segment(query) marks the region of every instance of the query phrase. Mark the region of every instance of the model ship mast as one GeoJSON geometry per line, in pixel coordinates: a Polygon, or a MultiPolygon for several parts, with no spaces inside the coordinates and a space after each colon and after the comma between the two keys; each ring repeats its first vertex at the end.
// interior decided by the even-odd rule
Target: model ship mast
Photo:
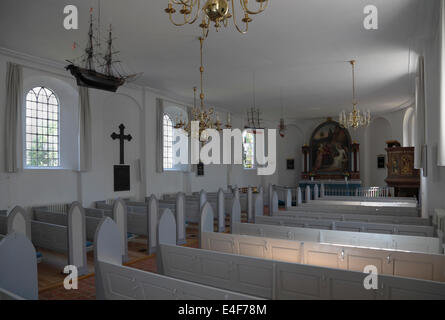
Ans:
{"type": "MultiPolygon", "coordinates": [[[[93,16],[91,12],[90,17],[90,22],[88,36],[88,41],[84,57],[81,63],[82,67],[70,61],[70,64],[66,67],[76,79],[79,86],[115,92],[121,86],[130,78],[134,78],[137,74],[129,75],[122,75],[117,69],[115,65],[121,61],[113,61],[113,55],[117,53],[113,51],[113,43],[112,30],[111,25],[108,33],[107,48],[105,55],[100,60],[96,58],[102,55],[95,51],[95,43],[93,23],[93,16]],[[101,71],[97,70],[96,66],[103,67],[101,71]],[[99,60],[97,64],[95,60],[99,60]]],[[[100,46],[100,39],[99,39],[96,46],[100,46]]]]}
{"type": "Polygon", "coordinates": [[[253,107],[247,110],[247,124],[246,128],[258,129],[262,128],[261,127],[260,110],[255,108],[256,107],[253,107]]]}

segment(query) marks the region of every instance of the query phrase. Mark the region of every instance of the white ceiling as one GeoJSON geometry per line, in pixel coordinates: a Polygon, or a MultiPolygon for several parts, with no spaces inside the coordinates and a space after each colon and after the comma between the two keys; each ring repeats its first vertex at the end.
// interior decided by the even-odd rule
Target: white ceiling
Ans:
{"type": "MultiPolygon", "coordinates": [[[[377,113],[399,108],[413,99],[414,44],[429,31],[431,15],[437,0],[372,0],[379,10],[379,31],[366,31],[363,27],[363,8],[371,2],[367,0],[271,0],[270,7],[262,14],[254,17],[248,35],[238,34],[232,25],[218,33],[212,32],[205,44],[205,88],[208,104],[241,113],[252,104],[252,78],[255,70],[257,104],[268,117],[278,118],[281,112],[280,101],[280,88],[282,89],[286,117],[320,117],[337,115],[340,110],[351,107],[351,70],[347,60],[357,59],[357,88],[360,107],[377,113]]],[[[101,21],[103,28],[111,22],[115,31],[117,49],[121,51],[120,58],[131,70],[145,72],[139,83],[176,95],[190,101],[193,96],[192,87],[199,84],[199,29],[197,25],[178,27],[172,26],[163,10],[168,0],[105,0],[101,7],[101,21]]],[[[82,46],[86,41],[89,6],[96,6],[97,1],[23,0],[0,0],[0,46],[39,57],[60,61],[80,55],[80,49],[73,51],[72,46],[74,40],[82,46]],[[63,6],[74,3],[80,10],[80,30],[67,32],[63,27],[63,6]]]]}

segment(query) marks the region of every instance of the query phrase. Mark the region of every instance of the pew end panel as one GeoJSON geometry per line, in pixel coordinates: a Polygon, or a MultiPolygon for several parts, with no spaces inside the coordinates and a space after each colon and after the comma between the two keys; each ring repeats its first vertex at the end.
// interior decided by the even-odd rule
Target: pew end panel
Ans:
{"type": "Polygon", "coordinates": [[[5,299],[23,299],[38,300],[37,266],[36,251],[29,239],[21,233],[14,232],[0,240],[0,287],[3,291],[0,295],[0,300],[5,299]]]}
{"type": "Polygon", "coordinates": [[[123,250],[123,256],[122,258],[123,262],[127,262],[129,260],[128,255],[128,245],[127,222],[127,218],[128,216],[127,207],[122,199],[117,199],[113,204],[113,219],[117,225],[122,238],[123,250]]]}

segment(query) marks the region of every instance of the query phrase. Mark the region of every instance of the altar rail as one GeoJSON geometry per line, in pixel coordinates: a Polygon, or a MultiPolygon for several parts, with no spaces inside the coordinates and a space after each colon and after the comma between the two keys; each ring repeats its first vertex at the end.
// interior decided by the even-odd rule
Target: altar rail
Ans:
{"type": "MultiPolygon", "coordinates": [[[[417,201],[416,197],[394,197],[395,192],[393,187],[368,187],[370,188],[358,187],[353,189],[335,188],[323,183],[319,184],[315,182],[313,186],[317,185],[318,189],[317,198],[326,198],[334,200],[350,200],[359,199],[363,201],[374,199],[378,199],[381,201],[417,201]]],[[[291,190],[292,200],[296,204],[298,197],[298,188],[273,185],[273,189],[277,192],[280,201],[285,201],[286,195],[286,190],[291,190]]],[[[305,189],[300,188],[301,192],[302,201],[307,202],[305,189]]],[[[311,190],[311,199],[315,199],[316,194],[312,185],[311,190]]]]}

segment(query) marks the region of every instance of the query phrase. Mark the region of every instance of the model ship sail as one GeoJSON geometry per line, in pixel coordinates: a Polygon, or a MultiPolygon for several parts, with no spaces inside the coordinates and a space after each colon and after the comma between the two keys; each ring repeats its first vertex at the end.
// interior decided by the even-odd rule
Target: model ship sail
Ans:
{"type": "Polygon", "coordinates": [[[75,62],[67,61],[71,63],[66,67],[76,79],[79,86],[114,92],[121,86],[131,78],[135,78],[139,74],[125,75],[120,65],[120,61],[113,60],[113,56],[117,53],[113,49],[113,42],[111,26],[108,34],[107,45],[107,49],[104,56],[95,49],[100,46],[100,39],[96,39],[94,36],[93,25],[93,18],[91,13],[90,18],[90,22],[87,47],[85,50],[85,54],[80,59],[80,61],[77,65],[75,62]]]}

